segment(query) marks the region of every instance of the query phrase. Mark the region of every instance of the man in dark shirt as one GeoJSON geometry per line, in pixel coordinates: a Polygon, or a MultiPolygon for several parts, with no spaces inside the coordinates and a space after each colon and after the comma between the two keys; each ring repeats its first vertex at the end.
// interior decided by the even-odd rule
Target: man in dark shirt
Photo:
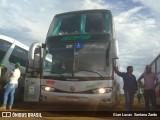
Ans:
{"type": "MultiPolygon", "coordinates": [[[[7,68],[3,65],[5,64],[0,63],[0,86],[1,84],[2,86],[4,82],[4,78],[7,71],[7,68]]],[[[1,89],[1,86],[0,87],[1,89]]]]}
{"type": "Polygon", "coordinates": [[[124,88],[125,101],[125,105],[126,111],[130,111],[132,108],[132,104],[133,106],[135,92],[137,91],[138,87],[137,83],[136,78],[132,73],[133,73],[133,68],[132,66],[128,66],[127,68],[127,72],[126,73],[124,72],[119,72],[115,66],[114,67],[115,72],[119,77],[120,75],[123,79],[124,83],[123,90],[124,88]]]}
{"type": "Polygon", "coordinates": [[[0,103],[2,103],[3,99],[4,90],[5,80],[5,75],[7,71],[7,68],[3,65],[5,64],[0,63],[0,103]]]}
{"type": "Polygon", "coordinates": [[[0,77],[3,78],[4,77],[6,72],[7,72],[7,68],[3,65],[5,64],[0,63],[0,77]]]}

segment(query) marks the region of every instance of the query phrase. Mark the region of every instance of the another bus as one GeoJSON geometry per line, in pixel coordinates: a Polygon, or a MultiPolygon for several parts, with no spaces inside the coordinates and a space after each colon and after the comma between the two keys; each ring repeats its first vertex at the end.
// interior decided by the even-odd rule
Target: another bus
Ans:
{"type": "Polygon", "coordinates": [[[87,105],[104,106],[111,106],[116,105],[119,101],[120,94],[119,77],[115,74],[113,69],[113,65],[118,66],[118,42],[115,37],[115,34],[112,15],[110,10],[100,9],[102,10],[86,10],[70,12],[55,15],[49,29],[46,39],[45,43],[33,43],[30,47],[28,57],[29,62],[27,67],[27,71],[25,80],[25,84],[24,101],[33,102],[56,103],[56,104],[71,103],[87,105]],[[46,63],[46,58],[52,60],[48,63],[46,63]]]}
{"type": "MultiPolygon", "coordinates": [[[[160,79],[160,53],[151,63],[152,71],[157,74],[158,78],[159,81],[160,79]]],[[[156,90],[157,102],[158,105],[160,105],[160,83],[159,83],[155,90],[156,90]]]]}
{"type": "MultiPolygon", "coordinates": [[[[0,35],[0,63],[3,63],[7,69],[7,72],[11,72],[14,68],[15,67],[15,63],[18,62],[21,64],[21,72],[25,72],[26,67],[27,63],[28,53],[29,47],[14,39],[3,35],[0,35]]],[[[18,99],[22,99],[23,94],[22,92],[20,93],[19,89],[16,89],[15,98],[18,99]]],[[[19,87],[23,87],[23,83],[19,83],[19,87]]],[[[22,82],[21,80],[20,82],[22,82]]]]}

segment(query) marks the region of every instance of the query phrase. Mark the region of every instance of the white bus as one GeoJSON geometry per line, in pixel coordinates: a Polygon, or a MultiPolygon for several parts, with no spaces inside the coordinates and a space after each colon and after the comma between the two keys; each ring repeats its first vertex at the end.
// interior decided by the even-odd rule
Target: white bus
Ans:
{"type": "MultiPolygon", "coordinates": [[[[156,73],[158,77],[159,82],[160,80],[160,53],[151,63],[152,71],[156,73]]],[[[155,90],[156,91],[157,103],[159,106],[160,104],[160,83],[159,83],[155,90]]]]}
{"type": "Polygon", "coordinates": [[[111,12],[108,10],[102,9],[104,10],[89,10],[77,11],[59,14],[55,15],[49,29],[46,39],[46,43],[36,43],[32,44],[29,50],[28,58],[29,62],[26,73],[25,84],[24,101],[33,102],[39,102],[61,104],[66,103],[71,104],[71,103],[87,105],[104,106],[113,106],[119,102],[120,93],[119,78],[113,71],[113,63],[117,66],[118,54],[118,43],[115,37],[115,33],[112,18],[111,12]],[[51,63],[47,65],[45,60],[47,57],[51,59],[51,63]],[[43,59],[38,59],[35,57],[36,55],[43,59]]]}
{"type": "MultiPolygon", "coordinates": [[[[29,47],[23,44],[16,40],[6,36],[2,35],[0,35],[0,63],[3,63],[7,69],[7,72],[11,72],[14,68],[15,67],[15,63],[18,62],[21,64],[21,69],[24,73],[26,68],[27,63],[27,59],[29,47]]],[[[17,100],[20,96],[20,93],[17,88],[16,90],[15,97],[17,100]]]]}

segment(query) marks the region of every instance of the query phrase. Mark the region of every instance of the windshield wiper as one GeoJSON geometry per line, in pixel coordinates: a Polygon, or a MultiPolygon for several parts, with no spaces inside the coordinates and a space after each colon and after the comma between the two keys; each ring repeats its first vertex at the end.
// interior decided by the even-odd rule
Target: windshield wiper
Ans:
{"type": "Polygon", "coordinates": [[[82,72],[82,71],[86,72],[90,72],[98,74],[101,78],[105,80],[105,77],[100,73],[96,71],[83,70],[79,70],[81,71],[75,71],[78,72],[82,72]]]}

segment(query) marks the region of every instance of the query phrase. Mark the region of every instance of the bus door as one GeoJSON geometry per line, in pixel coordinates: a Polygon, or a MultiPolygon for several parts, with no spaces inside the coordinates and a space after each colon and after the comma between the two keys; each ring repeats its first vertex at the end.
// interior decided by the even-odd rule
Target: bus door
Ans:
{"type": "Polygon", "coordinates": [[[38,102],[40,98],[40,91],[41,93],[40,89],[41,81],[42,71],[41,73],[42,69],[42,64],[41,66],[42,61],[41,56],[42,50],[41,46],[38,45],[40,44],[35,44],[37,43],[33,44],[32,45],[30,48],[28,55],[28,63],[25,77],[24,92],[24,101],[33,102],[38,102]]]}

